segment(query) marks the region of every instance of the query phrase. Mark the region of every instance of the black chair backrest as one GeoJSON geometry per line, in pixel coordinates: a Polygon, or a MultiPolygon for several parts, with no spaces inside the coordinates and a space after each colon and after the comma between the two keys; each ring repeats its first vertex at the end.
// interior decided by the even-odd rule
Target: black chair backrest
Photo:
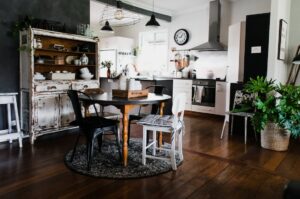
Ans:
{"type": "Polygon", "coordinates": [[[157,95],[163,95],[163,91],[167,88],[165,86],[159,85],[154,85],[147,87],[147,89],[152,88],[154,88],[154,93],[157,95]]]}
{"type": "MultiPolygon", "coordinates": [[[[157,95],[162,95],[164,94],[164,90],[168,89],[164,86],[160,85],[153,85],[148,87],[147,86],[147,90],[149,88],[154,88],[154,93],[157,95]]],[[[151,110],[151,114],[158,114],[159,112],[159,106],[155,104],[153,104],[151,110]]]]}
{"type": "Polygon", "coordinates": [[[81,122],[83,118],[81,110],[81,105],[79,101],[78,95],[78,91],[72,90],[68,90],[68,92],[67,93],[71,101],[75,115],[76,119],[76,120],[79,124],[81,122]]]}

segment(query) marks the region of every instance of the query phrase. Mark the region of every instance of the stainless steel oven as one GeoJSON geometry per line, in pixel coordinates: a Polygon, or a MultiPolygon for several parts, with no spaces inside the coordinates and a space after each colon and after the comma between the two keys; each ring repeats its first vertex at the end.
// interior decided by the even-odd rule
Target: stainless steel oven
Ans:
{"type": "Polygon", "coordinates": [[[215,103],[216,87],[216,82],[215,80],[207,79],[199,79],[197,80],[193,80],[192,91],[192,104],[195,105],[207,106],[211,107],[215,107],[215,103]]]}

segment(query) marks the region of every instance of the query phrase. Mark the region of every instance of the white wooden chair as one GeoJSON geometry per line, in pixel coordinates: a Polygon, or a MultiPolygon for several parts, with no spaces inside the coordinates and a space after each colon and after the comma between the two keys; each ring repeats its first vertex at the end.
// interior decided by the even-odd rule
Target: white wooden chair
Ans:
{"type": "MultiPolygon", "coordinates": [[[[231,111],[224,113],[230,116],[228,117],[232,116],[231,123],[230,133],[232,136],[233,128],[234,116],[237,116],[244,117],[244,139],[245,145],[247,142],[247,130],[248,118],[249,118],[253,117],[253,113],[249,112],[236,112],[231,111]]],[[[235,93],[234,101],[233,105],[233,109],[240,105],[245,101],[252,101],[253,99],[253,95],[244,93],[240,90],[237,90],[235,93]]],[[[224,134],[227,121],[225,116],[223,127],[221,134],[220,139],[223,139],[224,134]]],[[[255,133],[255,137],[256,139],[256,135],[255,133]]]]}
{"type": "Polygon", "coordinates": [[[175,154],[178,153],[180,161],[183,161],[182,140],[183,135],[184,131],[184,121],[183,121],[185,105],[186,97],[185,93],[180,93],[174,97],[173,102],[172,111],[173,115],[166,115],[162,116],[158,115],[149,115],[138,121],[138,124],[143,125],[143,136],[142,159],[142,164],[145,165],[146,163],[146,158],[161,159],[170,162],[173,170],[177,169],[175,154]],[[166,146],[157,147],[157,141],[156,136],[157,132],[167,133],[171,133],[171,149],[164,147],[166,146]],[[170,152],[169,153],[170,157],[160,157],[156,156],[156,149],[170,152]],[[146,140],[147,136],[147,131],[153,131],[153,140],[147,144],[146,140]],[[148,155],[145,151],[152,146],[152,155],[148,155]],[[177,142],[177,148],[176,145],[176,140],[177,142]]]}
{"type": "Polygon", "coordinates": [[[13,140],[18,139],[20,149],[23,145],[22,144],[22,133],[20,127],[18,111],[16,97],[17,93],[0,93],[0,105],[6,105],[7,107],[7,113],[8,129],[6,129],[0,130],[0,142],[3,141],[9,141],[11,144],[13,140]],[[14,110],[14,114],[15,120],[12,120],[11,109],[11,105],[13,105],[14,110]],[[16,126],[16,130],[13,131],[13,126],[16,126]]]}

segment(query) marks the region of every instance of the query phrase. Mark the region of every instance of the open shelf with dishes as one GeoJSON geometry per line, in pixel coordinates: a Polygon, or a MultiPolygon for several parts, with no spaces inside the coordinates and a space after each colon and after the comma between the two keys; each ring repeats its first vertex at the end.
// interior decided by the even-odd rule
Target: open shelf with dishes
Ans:
{"type": "Polygon", "coordinates": [[[40,35],[34,35],[33,40],[33,47],[34,51],[33,55],[34,69],[34,73],[33,78],[36,80],[49,79],[57,77],[60,81],[64,79],[64,76],[68,81],[71,77],[75,77],[75,79],[96,79],[97,75],[97,43],[93,42],[73,39],[61,38],[52,36],[40,35]],[[83,68],[88,73],[84,74],[81,72],[83,68]],[[62,73],[58,75],[52,75],[52,73],[62,73]]]}

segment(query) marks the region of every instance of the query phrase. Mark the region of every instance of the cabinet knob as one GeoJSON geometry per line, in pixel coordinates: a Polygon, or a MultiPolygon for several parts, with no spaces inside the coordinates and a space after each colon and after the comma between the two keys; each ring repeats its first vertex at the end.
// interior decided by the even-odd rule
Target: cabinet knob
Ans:
{"type": "Polygon", "coordinates": [[[57,87],[55,86],[48,86],[47,88],[48,90],[57,89],[57,87]]]}

